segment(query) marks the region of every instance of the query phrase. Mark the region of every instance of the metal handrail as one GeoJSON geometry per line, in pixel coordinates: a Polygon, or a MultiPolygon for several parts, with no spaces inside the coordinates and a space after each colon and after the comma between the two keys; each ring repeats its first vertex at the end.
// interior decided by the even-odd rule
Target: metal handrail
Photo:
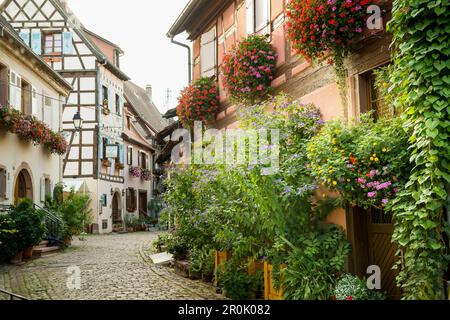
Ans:
{"type": "Polygon", "coordinates": [[[21,300],[29,300],[29,299],[19,295],[13,293],[2,289],[0,289],[0,294],[4,294],[9,296],[11,301],[16,300],[14,299],[21,300]]]}
{"type": "Polygon", "coordinates": [[[45,220],[47,227],[47,237],[56,238],[56,240],[60,240],[62,239],[57,239],[64,229],[65,223],[63,220],[50,211],[36,204],[34,204],[34,208],[41,211],[45,213],[45,220]]]}

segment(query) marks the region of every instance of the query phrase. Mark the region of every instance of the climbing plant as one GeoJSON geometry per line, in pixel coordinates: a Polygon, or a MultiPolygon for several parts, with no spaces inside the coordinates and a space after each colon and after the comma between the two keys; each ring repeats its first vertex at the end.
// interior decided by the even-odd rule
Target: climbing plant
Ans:
{"type": "Polygon", "coordinates": [[[395,226],[393,240],[400,246],[402,255],[400,273],[397,279],[403,290],[405,299],[443,299],[443,274],[448,266],[449,258],[443,234],[449,231],[444,219],[445,207],[447,203],[450,179],[450,47],[450,0],[395,0],[393,4],[393,17],[388,27],[393,34],[395,48],[394,67],[390,80],[396,93],[395,107],[404,110],[405,126],[413,131],[409,140],[411,156],[410,160],[413,166],[409,181],[393,203],[395,226]]]}

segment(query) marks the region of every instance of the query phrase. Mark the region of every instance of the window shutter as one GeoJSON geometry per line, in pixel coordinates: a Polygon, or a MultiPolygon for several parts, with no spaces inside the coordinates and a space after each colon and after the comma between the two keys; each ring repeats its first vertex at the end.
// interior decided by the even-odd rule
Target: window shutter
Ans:
{"type": "Polygon", "coordinates": [[[111,93],[111,90],[108,86],[108,108],[111,112],[112,111],[114,110],[114,104],[113,97],[111,93]]]}
{"type": "Polygon", "coordinates": [[[16,83],[15,87],[16,93],[15,97],[16,99],[15,105],[17,106],[18,110],[21,110],[22,108],[22,92],[21,88],[22,84],[22,80],[20,76],[16,74],[16,83]]]}
{"type": "Polygon", "coordinates": [[[128,187],[126,190],[126,208],[127,212],[130,212],[130,192],[128,187]]]}
{"type": "Polygon", "coordinates": [[[102,159],[103,159],[103,138],[100,137],[99,140],[99,158],[102,159]]]}
{"type": "Polygon", "coordinates": [[[138,166],[141,167],[141,153],[142,152],[138,151],[138,166]]]}
{"type": "Polygon", "coordinates": [[[120,95],[118,98],[119,98],[119,114],[122,115],[123,113],[123,99],[120,95]]]}
{"type": "Polygon", "coordinates": [[[249,35],[254,33],[255,31],[255,10],[254,1],[256,0],[246,0],[247,2],[247,34],[249,35]]]}
{"type": "Polygon", "coordinates": [[[119,162],[123,164],[124,162],[124,148],[123,144],[120,144],[119,147],[119,162]]]}
{"type": "Polygon", "coordinates": [[[73,54],[74,49],[73,44],[72,38],[72,33],[70,32],[63,32],[63,54],[73,54]]]}
{"type": "Polygon", "coordinates": [[[31,47],[34,52],[39,55],[43,54],[42,53],[42,36],[41,31],[32,31],[31,36],[31,47]]]}
{"type": "Polygon", "coordinates": [[[35,87],[32,87],[32,115],[36,116],[37,115],[38,107],[37,91],[35,87]]]}
{"type": "Polygon", "coordinates": [[[6,199],[6,181],[7,177],[6,174],[6,170],[2,169],[0,169],[0,199],[6,199]]]}
{"type": "Polygon", "coordinates": [[[45,197],[46,193],[45,190],[46,192],[45,183],[45,178],[43,177],[41,177],[40,182],[40,200],[41,202],[45,202],[45,197]]]}
{"type": "Polygon", "coordinates": [[[137,210],[137,194],[136,190],[133,189],[133,212],[137,210]]]}
{"type": "Polygon", "coordinates": [[[100,74],[98,74],[98,92],[99,106],[102,107],[103,105],[103,86],[100,74]]]}
{"type": "Polygon", "coordinates": [[[30,35],[29,31],[23,31],[19,33],[19,35],[25,43],[29,46],[30,46],[30,35]]]}
{"type": "Polygon", "coordinates": [[[11,186],[10,175],[6,171],[5,169],[6,179],[6,185],[5,196],[5,200],[9,200],[11,197],[11,186]]]}

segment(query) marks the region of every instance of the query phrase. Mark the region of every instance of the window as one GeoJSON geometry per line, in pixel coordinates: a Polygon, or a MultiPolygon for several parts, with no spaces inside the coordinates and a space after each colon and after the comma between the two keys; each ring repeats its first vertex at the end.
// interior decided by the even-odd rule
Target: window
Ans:
{"type": "Polygon", "coordinates": [[[9,83],[8,74],[8,69],[0,64],[0,107],[9,105],[8,104],[8,81],[9,83]]]}
{"type": "Polygon", "coordinates": [[[130,212],[135,212],[137,209],[137,194],[136,190],[132,188],[128,188],[126,192],[126,203],[127,211],[130,212]]]}
{"type": "Polygon", "coordinates": [[[376,75],[373,69],[363,74],[359,77],[360,105],[360,113],[373,112],[373,116],[375,120],[379,119],[383,117],[390,117],[394,115],[394,109],[388,105],[387,105],[381,93],[377,87],[376,82],[376,75]]]}
{"type": "Polygon", "coordinates": [[[0,169],[0,201],[2,201],[6,200],[7,178],[7,173],[5,169],[1,168],[0,169]]]}
{"type": "Polygon", "coordinates": [[[44,34],[44,54],[54,55],[61,54],[62,52],[62,34],[59,32],[49,32],[44,34]]]}
{"type": "Polygon", "coordinates": [[[247,33],[250,34],[256,33],[261,34],[266,34],[270,33],[270,0],[247,0],[247,33]]]}
{"type": "Polygon", "coordinates": [[[108,228],[108,220],[102,220],[102,228],[103,230],[107,230],[108,228]]]}
{"type": "Polygon", "coordinates": [[[106,155],[106,151],[108,143],[108,139],[106,138],[102,138],[102,153],[103,157],[102,160],[106,160],[107,159],[106,155]]]}
{"type": "Polygon", "coordinates": [[[128,147],[127,152],[127,164],[131,166],[133,165],[133,149],[132,147],[128,147]]]}
{"type": "Polygon", "coordinates": [[[27,82],[23,80],[22,79],[21,86],[21,110],[24,114],[31,115],[32,113],[32,89],[31,85],[27,82]]]}
{"type": "Polygon", "coordinates": [[[45,197],[50,197],[52,196],[51,185],[51,180],[49,178],[45,178],[44,185],[44,186],[45,197]]]}
{"type": "Polygon", "coordinates": [[[44,98],[44,102],[45,106],[51,107],[52,105],[52,98],[46,95],[44,98]]]}
{"type": "Polygon", "coordinates": [[[120,52],[118,50],[114,50],[114,60],[113,62],[115,66],[120,67],[120,52]]]}
{"type": "Polygon", "coordinates": [[[103,105],[102,105],[104,109],[109,109],[109,105],[108,88],[106,86],[102,86],[103,105]]]}
{"type": "Polygon", "coordinates": [[[118,94],[116,94],[115,97],[115,109],[117,110],[115,110],[118,115],[120,115],[120,98],[118,94]]]}
{"type": "Polygon", "coordinates": [[[126,117],[127,125],[128,130],[131,130],[131,118],[132,117],[128,116],[126,117]]]}
{"type": "Polygon", "coordinates": [[[139,165],[142,169],[146,169],[148,168],[147,161],[147,154],[144,152],[139,152],[139,165]]]}
{"type": "Polygon", "coordinates": [[[217,56],[216,51],[217,46],[216,41],[216,29],[212,28],[211,30],[201,36],[201,49],[200,56],[201,72],[202,76],[210,77],[216,75],[217,56]]]}

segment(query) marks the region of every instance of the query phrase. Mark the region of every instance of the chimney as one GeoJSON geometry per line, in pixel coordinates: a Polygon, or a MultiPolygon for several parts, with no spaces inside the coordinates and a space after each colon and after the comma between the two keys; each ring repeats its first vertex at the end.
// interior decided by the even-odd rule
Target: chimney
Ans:
{"type": "Polygon", "coordinates": [[[147,84],[145,89],[149,98],[150,98],[151,101],[152,99],[152,86],[149,84],[147,84]]]}

